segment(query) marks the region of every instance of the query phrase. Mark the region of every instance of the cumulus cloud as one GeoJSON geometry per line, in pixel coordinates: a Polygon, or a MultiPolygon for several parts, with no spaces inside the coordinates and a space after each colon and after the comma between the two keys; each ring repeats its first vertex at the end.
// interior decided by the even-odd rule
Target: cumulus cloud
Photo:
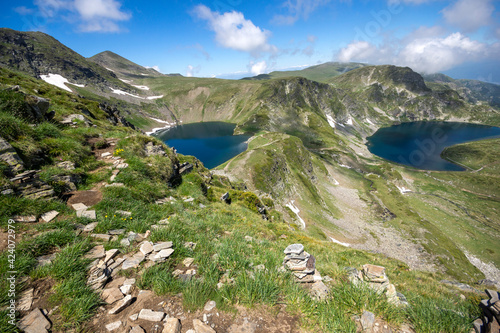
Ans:
{"type": "Polygon", "coordinates": [[[36,0],[35,3],[43,15],[47,17],[54,17],[61,15],[67,19],[71,16],[70,21],[77,23],[81,32],[118,32],[123,30],[117,22],[129,20],[131,18],[131,14],[120,9],[122,5],[119,1],[113,0],[36,0]]]}
{"type": "Polygon", "coordinates": [[[267,68],[267,65],[266,61],[262,61],[255,63],[251,62],[250,65],[250,71],[253,75],[257,75],[265,73],[267,68]]]}
{"type": "Polygon", "coordinates": [[[407,42],[400,41],[400,48],[395,48],[388,45],[377,46],[371,43],[364,41],[356,41],[341,49],[337,56],[338,60],[343,62],[356,61],[366,62],[376,64],[388,63],[403,66],[407,66],[418,72],[427,73],[434,73],[447,70],[467,62],[494,59],[500,55],[500,44],[487,44],[472,40],[468,37],[458,32],[457,32],[444,37],[437,37],[421,38],[408,41],[410,39],[403,39],[407,42]]]}
{"type": "Polygon", "coordinates": [[[494,10],[494,7],[491,0],[459,0],[441,11],[446,21],[450,24],[460,28],[465,32],[473,32],[482,27],[491,23],[491,17],[494,10]]]}
{"type": "Polygon", "coordinates": [[[307,20],[311,13],[315,11],[319,7],[325,5],[331,1],[329,0],[287,0],[281,5],[289,12],[285,15],[280,14],[273,16],[272,23],[280,25],[291,25],[300,19],[307,20]]]}
{"type": "Polygon", "coordinates": [[[195,66],[189,65],[187,66],[186,75],[188,77],[192,77],[196,75],[201,69],[201,67],[199,66],[193,67],[195,66]]]}
{"type": "Polygon", "coordinates": [[[268,43],[268,39],[271,33],[254,25],[252,21],[245,19],[244,15],[240,12],[233,11],[222,14],[212,11],[204,5],[200,5],[194,8],[194,14],[199,18],[207,21],[211,30],[215,32],[215,39],[222,47],[250,53],[257,58],[262,52],[271,52],[273,53],[277,51],[276,47],[268,43]]]}

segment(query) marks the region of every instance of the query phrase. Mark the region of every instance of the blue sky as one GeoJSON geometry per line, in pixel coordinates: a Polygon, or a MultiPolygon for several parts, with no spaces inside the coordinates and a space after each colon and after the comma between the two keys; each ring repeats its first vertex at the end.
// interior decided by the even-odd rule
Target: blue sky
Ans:
{"type": "Polygon", "coordinates": [[[143,66],[154,66],[164,73],[179,73],[190,76],[239,78],[245,76],[333,61],[357,61],[375,64],[392,64],[410,67],[419,72],[426,73],[443,72],[458,78],[470,78],[500,83],[500,1],[488,0],[287,0],[211,0],[205,1],[177,0],[167,1],[97,0],[19,0],[14,3],[3,1],[0,5],[1,26],[23,31],[34,30],[46,32],[87,58],[104,50],[110,50],[143,66]]]}

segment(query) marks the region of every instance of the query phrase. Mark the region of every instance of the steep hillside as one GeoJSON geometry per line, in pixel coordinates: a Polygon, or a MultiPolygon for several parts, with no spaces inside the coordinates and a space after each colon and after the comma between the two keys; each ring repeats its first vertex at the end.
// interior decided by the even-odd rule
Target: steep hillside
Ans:
{"type": "Polygon", "coordinates": [[[98,64],[105,68],[110,70],[119,76],[125,78],[129,77],[152,76],[160,76],[164,75],[151,68],[146,68],[137,64],[114,53],[110,51],[104,51],[88,59],[89,60],[98,64]]]}
{"type": "MultiPolygon", "coordinates": [[[[388,117],[392,120],[404,121],[427,120],[439,119],[444,120],[464,120],[488,123],[498,124],[500,119],[498,110],[487,105],[471,104],[456,91],[442,85],[434,85],[431,90],[426,84],[422,76],[408,68],[404,68],[393,66],[370,66],[357,69],[340,76],[333,78],[330,82],[336,87],[345,93],[343,102],[349,105],[351,100],[360,100],[370,110],[372,115],[377,116],[373,111],[388,117]]],[[[358,105],[353,105],[353,109],[358,109],[358,105]]]]}
{"type": "Polygon", "coordinates": [[[436,74],[432,75],[424,75],[425,80],[432,84],[433,83],[438,83],[450,89],[456,90],[460,95],[470,103],[476,104],[483,102],[495,107],[500,107],[500,85],[474,80],[468,80],[464,79],[456,80],[443,74],[436,74]]]}
{"type": "Polygon", "coordinates": [[[8,68],[18,70],[29,74],[40,79],[40,75],[55,74],[59,74],[73,83],[89,86],[96,88],[101,91],[109,91],[110,87],[117,89],[122,89],[131,92],[136,92],[133,88],[121,81],[111,72],[93,62],[89,61],[85,58],[62,44],[52,37],[41,32],[20,32],[4,28],[0,28],[0,64],[8,68]]]}

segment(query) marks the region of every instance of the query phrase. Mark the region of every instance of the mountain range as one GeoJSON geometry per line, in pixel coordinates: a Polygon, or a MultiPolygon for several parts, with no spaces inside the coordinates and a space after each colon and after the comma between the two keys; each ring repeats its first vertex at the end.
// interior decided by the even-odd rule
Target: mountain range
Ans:
{"type": "MultiPolygon", "coordinates": [[[[409,270],[418,270],[472,284],[482,279],[500,279],[500,258],[499,253],[500,221],[497,210],[500,197],[500,177],[497,157],[489,158],[486,150],[498,147],[498,138],[487,144],[458,146],[446,152],[448,158],[470,164],[475,171],[453,172],[423,171],[392,163],[371,154],[366,147],[366,139],[380,128],[409,121],[445,121],[468,122],[500,126],[500,86],[475,80],[456,80],[441,74],[423,76],[409,68],[389,65],[374,66],[357,63],[327,63],[296,71],[273,72],[239,80],[184,77],[178,74],[163,74],[151,68],[146,68],[107,50],[87,59],[44,33],[0,29],[0,87],[6,96],[15,96],[21,102],[2,104],[5,109],[15,106],[25,114],[27,109],[13,88],[18,85],[25,96],[36,96],[56,102],[54,119],[61,121],[73,110],[82,117],[74,125],[95,122],[98,129],[110,133],[126,133],[131,150],[142,156],[142,139],[128,139],[132,129],[112,129],[106,121],[114,117],[114,126],[132,124],[141,131],[195,122],[223,121],[237,124],[234,132],[252,134],[246,151],[208,172],[194,157],[185,160],[199,168],[186,187],[212,179],[232,190],[245,189],[262,202],[271,202],[275,219],[285,221],[290,230],[301,231],[316,242],[343,244],[345,252],[349,248],[361,250],[352,255],[361,257],[369,253],[397,259],[409,270]],[[56,74],[72,83],[64,85],[72,92],[65,92],[42,81],[49,74],[56,74]]],[[[42,150],[30,136],[17,136],[5,130],[6,139],[23,159],[35,161],[32,166],[50,174],[53,170],[42,150]]],[[[161,168],[161,179],[175,182],[172,177],[181,167],[172,157],[172,164],[164,165],[150,158],[147,163],[161,168]]],[[[82,139],[93,138],[93,130],[88,127],[72,134],[82,139]]],[[[131,158],[132,162],[145,168],[141,175],[147,178],[153,173],[144,162],[131,158]]],[[[9,115],[4,123],[30,131],[29,126],[18,123],[9,115]]],[[[68,154],[82,165],[88,164],[87,158],[75,152],[68,154]]],[[[46,139],[50,151],[61,150],[46,139]]],[[[139,173],[127,176],[140,182],[139,173]]],[[[203,192],[208,195],[210,186],[202,185],[203,192]]],[[[343,257],[347,267],[351,259],[343,257]]],[[[154,185],[144,182],[148,190],[154,185]]]]}

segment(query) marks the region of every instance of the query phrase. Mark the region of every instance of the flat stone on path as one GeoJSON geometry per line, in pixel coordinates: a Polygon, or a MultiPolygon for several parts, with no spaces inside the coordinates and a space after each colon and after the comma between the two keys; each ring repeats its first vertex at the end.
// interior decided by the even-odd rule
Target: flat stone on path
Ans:
{"type": "Polygon", "coordinates": [[[111,304],[112,304],[117,301],[124,298],[124,296],[122,292],[121,292],[119,288],[110,288],[103,290],[101,297],[106,303],[111,304]]]}
{"type": "Polygon", "coordinates": [[[300,255],[304,250],[304,246],[301,244],[290,244],[284,251],[284,252],[287,256],[289,254],[300,255]]]}
{"type": "Polygon", "coordinates": [[[145,258],[144,253],[143,255],[140,251],[133,256],[134,257],[128,258],[123,262],[122,269],[125,270],[129,269],[130,268],[135,268],[139,266],[139,265],[145,258]]]}
{"type": "Polygon", "coordinates": [[[151,242],[147,241],[145,241],[140,247],[140,251],[145,255],[149,254],[149,253],[153,252],[154,248],[151,242]]]}
{"type": "Polygon", "coordinates": [[[83,229],[83,232],[92,232],[95,228],[97,226],[98,222],[88,223],[83,229]]]}
{"type": "Polygon", "coordinates": [[[48,331],[51,327],[51,323],[49,321],[44,315],[38,307],[32,311],[26,316],[21,319],[18,324],[18,327],[26,333],[48,333],[48,331]]]}
{"type": "Polygon", "coordinates": [[[153,251],[158,252],[162,250],[171,248],[173,246],[173,242],[169,241],[167,242],[161,242],[154,245],[153,246],[153,251]]]}
{"type": "MultiPolygon", "coordinates": [[[[145,332],[143,328],[139,326],[135,326],[127,333],[145,333],[145,332]]],[[[180,333],[180,331],[178,332],[180,333]]]]}
{"type": "Polygon", "coordinates": [[[111,235],[105,234],[91,234],[91,237],[99,239],[106,241],[109,241],[111,239],[111,235]]]}
{"type": "Polygon", "coordinates": [[[84,255],[84,258],[89,259],[100,259],[105,257],[106,255],[106,253],[103,245],[97,245],[84,255]]]}
{"type": "Polygon", "coordinates": [[[194,319],[193,322],[193,326],[196,333],[216,333],[216,331],[209,326],[204,324],[201,320],[197,319],[194,319]]]}
{"type": "Polygon", "coordinates": [[[59,213],[58,211],[52,210],[42,215],[41,218],[43,221],[48,223],[49,222],[53,220],[59,213]]]}
{"type": "Polygon", "coordinates": [[[27,216],[14,216],[13,219],[15,222],[26,223],[35,223],[37,220],[35,215],[31,215],[27,216]]]}
{"type": "Polygon", "coordinates": [[[181,333],[181,322],[176,318],[167,318],[165,322],[164,327],[162,333],[181,333]]]}
{"type": "Polygon", "coordinates": [[[152,259],[153,261],[157,261],[167,259],[174,251],[174,249],[164,249],[166,250],[162,250],[155,255],[152,259]]]}
{"type": "Polygon", "coordinates": [[[158,322],[162,321],[165,315],[165,313],[163,312],[155,311],[148,309],[142,309],[139,313],[138,319],[146,320],[149,321],[158,322]]]}
{"type": "Polygon", "coordinates": [[[30,289],[24,291],[20,294],[20,298],[17,305],[16,310],[23,311],[29,311],[31,308],[33,302],[34,288],[30,288],[30,289]]]}
{"type": "Polygon", "coordinates": [[[115,331],[119,329],[122,326],[122,322],[120,321],[116,321],[111,323],[105,326],[108,332],[109,331],[115,331]]]}
{"type": "Polygon", "coordinates": [[[95,220],[96,218],[96,214],[95,210],[86,210],[80,213],[80,216],[78,216],[78,212],[80,212],[81,211],[77,211],[77,218],[78,217],[89,218],[87,219],[95,220]]]}
{"type": "Polygon", "coordinates": [[[131,304],[133,300],[132,295],[128,295],[121,300],[119,302],[115,307],[108,312],[111,315],[117,314],[118,313],[127,307],[131,304]]]}
{"type": "Polygon", "coordinates": [[[84,204],[82,203],[76,203],[71,205],[73,209],[77,211],[81,210],[85,210],[89,208],[84,204]]]}

